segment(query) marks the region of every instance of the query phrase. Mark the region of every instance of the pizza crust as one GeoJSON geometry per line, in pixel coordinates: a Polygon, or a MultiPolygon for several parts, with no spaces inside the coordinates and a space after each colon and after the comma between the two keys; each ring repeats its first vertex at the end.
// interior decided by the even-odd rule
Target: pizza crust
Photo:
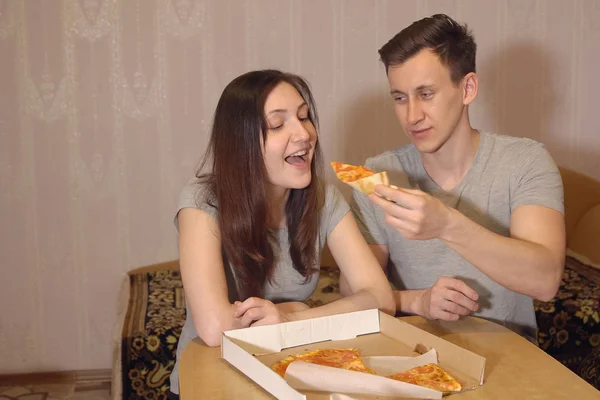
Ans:
{"type": "Polygon", "coordinates": [[[363,193],[368,194],[374,193],[374,187],[379,184],[385,185],[389,185],[389,179],[386,171],[377,173],[374,171],[363,166],[357,166],[333,161],[330,163],[338,179],[363,193]]]}
{"type": "Polygon", "coordinates": [[[374,193],[374,187],[379,184],[389,186],[389,181],[388,176],[386,171],[384,171],[364,178],[362,178],[352,182],[344,182],[352,187],[367,195],[374,193]]]}

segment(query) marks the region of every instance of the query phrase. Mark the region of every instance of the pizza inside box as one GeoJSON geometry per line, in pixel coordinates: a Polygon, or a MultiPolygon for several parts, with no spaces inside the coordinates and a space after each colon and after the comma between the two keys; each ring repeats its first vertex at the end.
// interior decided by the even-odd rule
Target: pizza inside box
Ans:
{"type": "Polygon", "coordinates": [[[275,397],[279,399],[358,399],[379,397],[430,399],[439,399],[447,393],[427,387],[387,378],[391,375],[427,364],[436,364],[461,384],[461,391],[473,390],[483,384],[485,358],[377,310],[367,310],[300,321],[228,331],[223,333],[221,350],[223,358],[275,397]],[[298,361],[289,363],[283,377],[270,367],[288,356],[322,349],[359,349],[363,364],[372,372],[368,373],[298,361]]]}

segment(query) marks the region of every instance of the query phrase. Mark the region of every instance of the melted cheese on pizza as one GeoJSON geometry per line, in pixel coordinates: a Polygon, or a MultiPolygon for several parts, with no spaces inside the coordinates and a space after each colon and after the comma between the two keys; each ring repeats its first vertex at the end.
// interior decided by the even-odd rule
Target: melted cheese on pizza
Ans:
{"type": "Polygon", "coordinates": [[[348,164],[339,163],[334,161],[331,164],[338,178],[339,179],[344,182],[352,182],[375,174],[376,172],[362,166],[356,166],[348,164]]]}
{"type": "Polygon", "coordinates": [[[454,392],[462,390],[462,385],[454,378],[436,364],[426,364],[428,365],[418,367],[402,372],[394,374],[387,377],[389,378],[408,383],[426,387],[445,392],[454,392]]]}
{"type": "Polygon", "coordinates": [[[291,362],[300,361],[336,368],[340,368],[349,370],[374,374],[374,372],[365,366],[360,356],[360,351],[357,349],[322,349],[289,356],[273,364],[272,369],[280,375],[284,376],[288,366],[291,362]]]}

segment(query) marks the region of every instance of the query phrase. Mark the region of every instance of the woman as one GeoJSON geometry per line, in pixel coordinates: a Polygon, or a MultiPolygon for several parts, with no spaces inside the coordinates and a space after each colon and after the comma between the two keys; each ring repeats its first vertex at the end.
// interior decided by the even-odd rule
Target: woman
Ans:
{"type": "MultiPolygon", "coordinates": [[[[209,146],[197,176],[183,189],[175,222],[178,228],[181,274],[186,296],[187,318],[178,344],[177,359],[190,339],[200,337],[208,346],[219,346],[222,331],[374,308],[393,314],[395,305],[390,286],[381,268],[361,235],[345,200],[333,186],[324,186],[319,179],[321,157],[317,134],[317,115],[312,95],[306,82],[301,77],[273,70],[248,72],[232,81],[225,89],[217,105],[209,146]],[[311,309],[301,302],[310,296],[317,285],[320,255],[326,241],[340,269],[348,279],[351,290],[348,296],[329,304],[311,309]],[[209,173],[201,173],[208,162],[212,167],[209,173]]],[[[178,367],[177,363],[171,376],[171,391],[178,394],[178,367]]]]}

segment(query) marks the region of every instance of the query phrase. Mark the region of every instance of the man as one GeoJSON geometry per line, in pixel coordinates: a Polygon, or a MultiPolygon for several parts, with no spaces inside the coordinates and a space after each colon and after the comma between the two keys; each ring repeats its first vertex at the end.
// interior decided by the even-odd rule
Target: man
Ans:
{"type": "MultiPolygon", "coordinates": [[[[565,238],[562,181],[557,167],[542,145],[532,140],[480,132],[470,126],[468,107],[477,95],[478,78],[475,72],[476,44],[467,27],[459,24],[446,15],[435,15],[416,22],[400,32],[379,50],[387,75],[397,117],[411,144],[368,159],[364,166],[377,171],[388,171],[392,183],[401,188],[377,186],[376,193],[367,197],[355,190],[353,194],[353,208],[365,237],[394,286],[398,312],[420,315],[429,319],[456,320],[462,316],[472,314],[500,322],[535,342],[537,327],[532,298],[546,301],[554,297],[560,284],[564,264],[565,238]]],[[[342,276],[341,291],[347,290],[342,276]]]]}

